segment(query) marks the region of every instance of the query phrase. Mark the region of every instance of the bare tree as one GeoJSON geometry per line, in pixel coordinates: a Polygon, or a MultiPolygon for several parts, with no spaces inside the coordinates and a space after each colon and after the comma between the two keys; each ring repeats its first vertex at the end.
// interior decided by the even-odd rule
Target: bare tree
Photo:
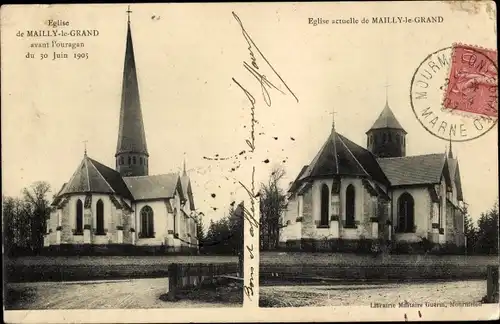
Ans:
{"type": "Polygon", "coordinates": [[[279,242],[280,232],[282,226],[281,222],[283,213],[286,209],[286,195],[283,189],[279,185],[280,181],[285,175],[285,171],[281,166],[273,168],[267,183],[262,183],[260,193],[260,214],[261,220],[260,233],[261,249],[272,249],[276,248],[279,242]]]}

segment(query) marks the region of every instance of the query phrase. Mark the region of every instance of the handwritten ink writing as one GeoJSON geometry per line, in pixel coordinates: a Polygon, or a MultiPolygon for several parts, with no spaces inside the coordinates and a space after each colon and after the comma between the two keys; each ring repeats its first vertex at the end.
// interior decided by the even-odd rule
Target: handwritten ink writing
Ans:
{"type": "MultiPolygon", "coordinates": [[[[244,27],[242,21],[234,11],[233,16],[237,21],[241,28],[242,33],[248,45],[248,49],[250,54],[251,60],[251,66],[258,71],[259,67],[257,63],[257,59],[252,49],[255,49],[262,59],[266,62],[268,66],[280,80],[287,89],[290,94],[295,98],[297,102],[300,102],[298,98],[289,87],[279,74],[270,63],[264,55],[257,46],[244,27]]],[[[244,66],[249,70],[249,65],[244,61],[244,66]]],[[[268,80],[263,78],[260,80],[268,80]]],[[[266,83],[269,87],[271,85],[266,83]]]]}
{"type": "Polygon", "coordinates": [[[250,94],[235,78],[231,78],[241,89],[247,97],[251,104],[251,133],[250,131],[251,140],[246,140],[247,145],[250,147],[250,152],[254,152],[255,148],[255,103],[256,101],[252,94],[250,94]]]}
{"type": "Polygon", "coordinates": [[[251,298],[254,294],[253,288],[255,287],[254,282],[254,267],[251,267],[250,270],[250,282],[248,286],[246,284],[244,287],[245,295],[250,299],[248,300],[252,300],[252,298],[251,298]]]}
{"type": "Polygon", "coordinates": [[[253,248],[253,244],[249,245],[246,246],[246,247],[250,254],[250,258],[253,259],[254,259],[253,248]]]}
{"type": "MultiPolygon", "coordinates": [[[[287,89],[290,94],[298,101],[297,97],[292,91],[266,58],[256,45],[244,27],[239,17],[233,11],[233,16],[237,21],[241,28],[242,33],[247,44],[250,57],[250,63],[243,61],[243,67],[250,73],[260,86],[263,100],[268,107],[271,107],[271,95],[270,90],[274,89],[284,95],[286,94],[268,79],[268,78],[262,71],[262,67],[258,59],[263,60],[281,82],[287,89]]],[[[259,229],[259,223],[257,214],[256,205],[258,196],[255,190],[255,166],[252,166],[251,183],[249,189],[242,181],[237,182],[244,188],[250,199],[250,209],[243,205],[243,216],[245,220],[249,225],[248,232],[251,238],[255,237],[255,229],[259,229]]],[[[250,149],[248,153],[254,153],[256,147],[255,126],[258,122],[255,117],[255,112],[257,101],[254,95],[244,86],[233,77],[232,81],[239,87],[250,103],[250,119],[251,123],[250,136],[245,142],[250,149]]],[[[250,301],[254,295],[254,267],[250,266],[249,284],[244,286],[244,293],[250,301]]],[[[251,243],[245,246],[252,261],[255,257],[253,253],[255,246],[251,243]]]]}

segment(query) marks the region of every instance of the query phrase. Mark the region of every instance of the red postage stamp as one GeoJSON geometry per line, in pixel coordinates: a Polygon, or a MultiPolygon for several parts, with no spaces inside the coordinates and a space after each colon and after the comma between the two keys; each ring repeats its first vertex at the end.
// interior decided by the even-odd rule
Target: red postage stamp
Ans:
{"type": "Polygon", "coordinates": [[[450,68],[448,85],[445,91],[443,104],[444,108],[452,111],[480,115],[484,117],[498,118],[498,84],[497,53],[496,51],[468,45],[456,44],[453,47],[451,68],[450,68]]]}

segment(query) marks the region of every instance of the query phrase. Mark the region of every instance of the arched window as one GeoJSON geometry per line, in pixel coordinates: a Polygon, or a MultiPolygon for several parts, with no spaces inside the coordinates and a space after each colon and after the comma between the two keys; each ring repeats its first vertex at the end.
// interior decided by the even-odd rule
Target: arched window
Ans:
{"type": "Polygon", "coordinates": [[[100,198],[97,202],[96,207],[96,235],[105,235],[104,226],[104,205],[101,199],[100,198]]]}
{"type": "Polygon", "coordinates": [[[321,191],[321,212],[320,225],[323,226],[328,226],[329,220],[329,199],[330,193],[327,185],[323,183],[321,191]]]}
{"type": "Polygon", "coordinates": [[[132,157],[128,156],[128,165],[132,164],[131,163],[131,158],[132,157]]]}
{"type": "Polygon", "coordinates": [[[386,143],[387,141],[387,134],[385,133],[383,133],[383,142],[386,143]]]}
{"type": "Polygon", "coordinates": [[[153,211],[151,207],[149,206],[144,206],[141,210],[140,214],[141,218],[141,231],[142,237],[149,238],[155,237],[154,236],[154,224],[153,211]]]}
{"type": "Polygon", "coordinates": [[[132,160],[133,158],[133,163],[135,166],[136,162],[136,156],[133,156],[132,160]]]}
{"type": "Polygon", "coordinates": [[[398,202],[398,226],[397,231],[403,233],[410,233],[414,232],[414,199],[409,193],[405,192],[399,197],[398,202]]]}
{"type": "Polygon", "coordinates": [[[398,143],[400,143],[400,138],[399,134],[396,134],[396,143],[400,144],[398,143]]]}
{"type": "Polygon", "coordinates": [[[348,227],[354,227],[355,225],[355,190],[354,186],[351,184],[347,187],[346,192],[345,205],[346,217],[345,226],[348,227]]]}
{"type": "Polygon", "coordinates": [[[122,165],[124,164],[124,160],[123,156],[120,156],[119,160],[119,164],[122,165]]]}
{"type": "Polygon", "coordinates": [[[83,204],[81,200],[79,198],[76,203],[76,225],[75,230],[76,228],[76,233],[81,234],[83,231],[83,204]]]}

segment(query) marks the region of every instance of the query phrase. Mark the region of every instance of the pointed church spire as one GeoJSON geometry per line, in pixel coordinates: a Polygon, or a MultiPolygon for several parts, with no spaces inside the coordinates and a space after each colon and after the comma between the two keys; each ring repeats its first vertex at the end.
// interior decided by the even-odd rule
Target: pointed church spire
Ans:
{"type": "Polygon", "coordinates": [[[449,143],[448,154],[448,158],[452,159],[453,157],[452,148],[451,133],[450,134],[449,143]]]}
{"type": "Polygon", "coordinates": [[[388,89],[389,85],[386,81],[386,100],[385,105],[375,122],[366,133],[367,137],[367,147],[374,155],[380,158],[389,157],[401,157],[406,155],[406,142],[405,137],[407,133],[396,118],[388,103],[388,89]]]}
{"type": "Polygon", "coordinates": [[[81,142],[85,143],[84,144],[84,156],[87,156],[87,144],[88,140],[85,140],[81,142]]]}
{"type": "Polygon", "coordinates": [[[187,175],[186,168],[186,162],[185,153],[184,153],[183,168],[183,174],[181,175],[185,176],[187,175]]]}
{"type": "Polygon", "coordinates": [[[403,130],[406,134],[406,132],[399,122],[390,108],[388,104],[388,101],[386,99],[386,104],[384,108],[380,114],[375,122],[370,129],[370,130],[379,129],[396,129],[403,130]]]}
{"type": "Polygon", "coordinates": [[[336,109],[332,108],[332,133],[335,133],[335,110],[336,109]]]}
{"type": "Polygon", "coordinates": [[[388,104],[388,87],[390,86],[386,80],[386,86],[385,84],[386,92],[386,101],[385,105],[386,107],[390,106],[388,104]]]}
{"type": "Polygon", "coordinates": [[[338,161],[336,144],[336,140],[335,119],[335,115],[336,113],[334,108],[332,108],[332,122],[331,139],[333,143],[333,155],[335,158],[335,162],[336,172],[338,175],[339,170],[338,161]]]}
{"type": "Polygon", "coordinates": [[[388,128],[393,129],[399,129],[404,131],[404,129],[396,118],[388,103],[388,87],[390,86],[387,81],[385,86],[386,90],[386,98],[385,105],[382,111],[373,125],[369,130],[378,129],[384,129],[388,128]]]}
{"type": "Polygon", "coordinates": [[[130,9],[130,5],[128,5],[128,10],[125,12],[127,12],[128,24],[130,24],[130,14],[132,11],[130,9]]]}
{"type": "Polygon", "coordinates": [[[119,131],[117,143],[117,148],[115,156],[117,159],[117,170],[124,176],[140,176],[148,174],[148,165],[147,161],[149,154],[148,154],[140,100],[134,51],[132,38],[130,16],[131,11],[129,6],[127,13],[127,30],[125,54],[123,71],[122,90],[119,127],[119,131]]]}

